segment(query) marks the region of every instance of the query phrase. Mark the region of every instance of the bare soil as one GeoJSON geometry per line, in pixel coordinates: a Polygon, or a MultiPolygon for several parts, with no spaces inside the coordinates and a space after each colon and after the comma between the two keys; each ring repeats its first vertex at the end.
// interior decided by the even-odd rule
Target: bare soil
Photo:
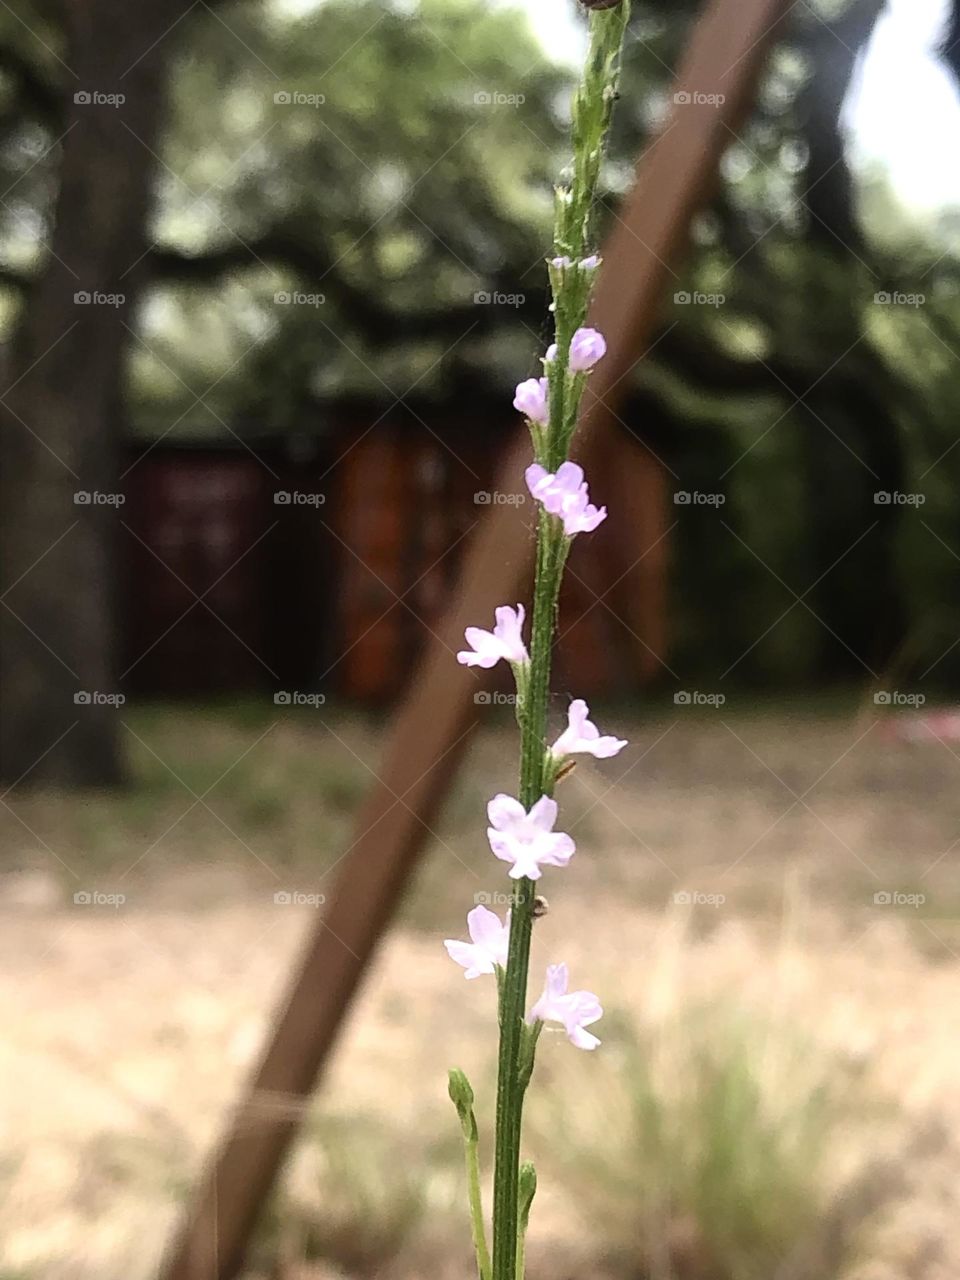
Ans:
{"type": "MultiPolygon", "coordinates": [[[[632,746],[613,762],[581,764],[562,790],[564,824],[579,844],[570,868],[543,880],[551,908],[535,932],[534,971],[562,957],[578,982],[603,994],[605,1047],[587,1060],[552,1033],[543,1037],[530,1141],[545,1159],[529,1257],[534,1276],[550,1257],[581,1277],[605,1249],[559,1159],[551,1182],[550,1150],[570,1139],[556,1103],[578,1108],[600,1140],[618,1122],[602,1105],[622,1061],[623,1028],[653,1030],[679,1009],[722,1001],[789,1022],[858,1077],[876,1108],[873,1122],[837,1135],[836,1173],[888,1156],[900,1161],[903,1185],[849,1276],[859,1280],[954,1280],[960,1273],[960,1074],[955,1070],[960,1033],[960,796],[957,746],[937,740],[896,741],[875,717],[798,709],[733,713],[681,708],[641,720],[607,711],[602,726],[630,738],[632,746]]],[[[320,908],[275,900],[276,893],[322,895],[349,836],[351,813],[378,766],[379,726],[348,717],[284,719],[146,710],[127,717],[137,785],[125,796],[9,796],[0,820],[7,869],[0,878],[3,1036],[0,1053],[4,1148],[0,1170],[0,1273],[58,1280],[135,1280],[153,1275],[181,1204],[257,1055],[292,963],[320,908]]],[[[312,1114],[382,1132],[422,1176],[430,1200],[429,1225],[443,1224],[443,1262],[434,1255],[428,1274],[470,1275],[445,1079],[447,1064],[467,1068],[489,1113],[494,1047],[492,988],[483,982],[465,984],[439,944],[459,934],[476,896],[509,888],[484,843],[483,801],[511,785],[513,736],[509,723],[494,722],[477,740],[390,936],[385,940],[312,1114]]]]}

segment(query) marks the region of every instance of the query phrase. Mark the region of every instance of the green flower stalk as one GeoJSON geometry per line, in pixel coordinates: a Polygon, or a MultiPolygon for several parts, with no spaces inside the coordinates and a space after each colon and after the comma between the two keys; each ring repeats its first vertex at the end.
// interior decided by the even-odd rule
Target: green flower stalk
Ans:
{"type": "Polygon", "coordinates": [[[529,1161],[521,1166],[519,1173],[518,1232],[516,1273],[518,1277],[523,1277],[525,1270],[525,1255],[526,1237],[530,1212],[537,1185],[537,1178],[534,1165],[529,1161]]]}
{"type": "Polygon", "coordinates": [[[563,574],[572,539],[599,526],[607,511],[591,504],[583,470],[568,457],[586,380],[606,349],[602,334],[584,326],[599,260],[590,248],[597,186],[614,100],[629,4],[594,0],[590,17],[590,50],[572,109],[573,159],[568,179],[556,188],[554,246],[548,263],[556,337],[543,359],[544,375],[519,384],[513,405],[527,418],[535,458],[526,471],[526,484],[539,508],[529,652],[522,636],[527,614],[522,604],[498,608],[492,632],[472,627],[465,632],[469,648],[457,655],[463,665],[489,668],[502,659],[512,666],[517,684],[520,763],[518,796],[498,795],[488,803],[488,838],[493,855],[507,864],[515,887],[506,921],[482,905],[468,913],[469,942],[448,939],[445,945],[468,979],[495,973],[499,998],[499,1042],[493,1198],[492,1257],[488,1252],[480,1199],[478,1136],[471,1090],[462,1072],[451,1072],[450,1091],[461,1119],[466,1146],[470,1206],[479,1280],[522,1280],[527,1222],[536,1185],[533,1166],[519,1164],[523,1107],[544,1022],[560,1022],[574,1046],[591,1050],[601,1042],[586,1029],[603,1014],[598,998],[588,991],[569,991],[566,965],[549,965],[543,993],[527,1014],[526,1005],[532,929],[536,913],[536,883],[545,867],[564,867],[576,850],[570,835],[553,830],[559,813],[553,790],[576,752],[607,759],[627,744],[599,733],[582,699],[570,703],[567,728],[550,748],[546,745],[552,650],[563,574]]]}
{"type": "Polygon", "coordinates": [[[482,1209],[479,1160],[479,1140],[477,1124],[473,1108],[474,1093],[464,1073],[458,1069],[452,1069],[449,1074],[449,1094],[457,1110],[464,1138],[466,1166],[472,1237],[477,1261],[479,1280],[491,1280],[492,1273],[482,1209]]]}

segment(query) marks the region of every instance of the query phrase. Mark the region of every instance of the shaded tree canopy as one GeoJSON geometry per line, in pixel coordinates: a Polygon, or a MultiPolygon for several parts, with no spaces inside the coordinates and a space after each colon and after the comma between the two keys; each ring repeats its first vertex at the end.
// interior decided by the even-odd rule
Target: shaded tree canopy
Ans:
{"type": "MultiPolygon", "coordinates": [[[[168,441],[325,430],[325,407],[348,400],[456,403],[464,394],[503,408],[513,382],[531,370],[545,331],[544,259],[553,176],[562,162],[571,72],[548,61],[522,13],[466,0],[331,0],[300,16],[247,0],[180,10],[157,0],[141,14],[138,47],[151,23],[162,33],[149,57],[103,71],[129,99],[103,119],[101,201],[115,202],[126,173],[142,175],[146,219],[135,255],[112,283],[130,281],[127,308],[93,345],[118,353],[85,417],[89,431],[168,441]],[[133,116],[156,98],[155,120],[133,116]]],[[[649,357],[638,369],[627,428],[662,458],[680,488],[723,492],[724,539],[695,512],[677,523],[676,645],[689,666],[724,671],[756,636],[755,618],[789,611],[750,666],[756,676],[781,681],[833,675],[868,680],[905,659],[948,680],[959,652],[940,660],[957,628],[954,494],[958,462],[952,406],[958,331],[956,214],[922,218],[900,206],[881,175],[851,170],[842,110],[855,69],[883,8],[881,0],[826,0],[790,10],[750,117],[730,144],[713,202],[696,223],[688,257],[649,357]],[[924,520],[877,509],[876,492],[923,491],[924,520]],[[894,294],[924,296],[922,307],[876,301],[894,294]]],[[[23,21],[0,14],[0,319],[13,378],[29,366],[31,323],[58,268],[51,256],[77,216],[62,190],[85,121],[76,99],[78,35],[56,5],[35,5],[23,21]]],[[[613,217],[638,152],[675,109],[670,80],[698,5],[660,1],[636,6],[606,179],[605,217],[613,217]]],[[[957,7],[944,34],[943,59],[956,71],[957,7]]],[[[98,0],[90,24],[115,22],[111,0],[98,0]]]]}

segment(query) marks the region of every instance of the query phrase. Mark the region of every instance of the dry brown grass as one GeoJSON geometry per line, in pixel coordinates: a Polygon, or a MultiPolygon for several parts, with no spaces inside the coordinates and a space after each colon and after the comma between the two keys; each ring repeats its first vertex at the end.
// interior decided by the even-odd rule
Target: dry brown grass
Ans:
{"type": "MultiPolygon", "coordinates": [[[[806,1163],[823,1197],[823,1220],[855,1246],[841,1270],[847,1280],[956,1280],[960,1256],[953,1226],[960,1204],[960,1092],[955,1065],[960,1026],[957,756],[942,743],[890,744],[868,718],[801,710],[697,714],[672,709],[638,720],[608,712],[602,722],[632,738],[630,752],[603,767],[578,768],[562,799],[580,849],[569,870],[546,886],[552,910],[537,928],[535,965],[563,955],[580,981],[606,995],[605,1050],[589,1059],[545,1035],[531,1117],[530,1146],[542,1168],[530,1255],[531,1276],[561,1276],[651,1272],[650,1242],[629,1215],[637,1150],[613,1105],[636,1075],[633,1046],[687,1060],[679,1033],[703,1007],[729,1009],[731,1021],[790,1033],[758,1044],[803,1044],[801,1057],[839,1089],[844,1110],[806,1163]],[[585,1173],[603,1150],[603,1174],[622,1190],[601,1216],[588,1193],[601,1179],[585,1173]],[[875,904],[875,893],[924,894],[920,906],[875,904]],[[674,899],[723,894],[720,904],[674,899]]],[[[4,1162],[0,1168],[0,1273],[63,1280],[134,1280],[152,1275],[180,1201],[255,1054],[312,910],[274,905],[277,888],[319,892],[347,839],[351,812],[377,766],[378,726],[325,713],[274,721],[252,708],[227,714],[141,710],[126,716],[138,783],[127,796],[19,797],[0,822],[8,870],[2,880],[4,1162]],[[125,894],[120,908],[73,905],[77,890],[125,894]]],[[[367,1273],[468,1277],[454,1122],[445,1093],[445,1063],[468,1069],[488,1118],[493,1055],[491,991],[454,973],[437,942],[457,930],[475,894],[504,888],[482,836],[482,801],[496,788],[510,789],[511,727],[503,721],[480,736],[343,1040],[316,1114],[324,1138],[299,1152],[275,1235],[288,1259],[317,1248],[369,1250],[364,1234],[385,1240],[367,1273]],[[324,1194],[343,1180],[342,1149],[363,1146],[354,1209],[324,1194]],[[397,1162],[424,1175],[415,1188],[377,1180],[383,1165],[397,1162]]],[[[774,1075],[778,1115],[793,1116],[811,1090],[774,1075]]],[[[665,1230],[697,1235],[680,1211],[665,1230]]]]}

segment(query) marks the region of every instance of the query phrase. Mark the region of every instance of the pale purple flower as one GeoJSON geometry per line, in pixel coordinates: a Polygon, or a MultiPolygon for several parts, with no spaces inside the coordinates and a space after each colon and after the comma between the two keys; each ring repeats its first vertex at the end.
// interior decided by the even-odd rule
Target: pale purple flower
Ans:
{"type": "Polygon", "coordinates": [[[606,508],[598,508],[585,502],[580,508],[563,514],[564,530],[568,537],[572,537],[581,532],[592,532],[607,516],[606,508]]]}
{"type": "Polygon", "coordinates": [[[451,958],[465,969],[465,978],[472,979],[485,974],[494,974],[496,966],[505,967],[507,962],[510,921],[510,912],[507,913],[506,921],[502,923],[497,915],[483,906],[479,905],[468,913],[467,920],[470,943],[447,938],[443,943],[451,958]]]}
{"type": "Polygon", "coordinates": [[[549,473],[540,463],[534,463],[526,468],[525,477],[531,496],[542,503],[549,514],[562,515],[565,504],[569,505],[574,500],[578,498],[585,486],[583,469],[571,461],[567,460],[561,464],[556,473],[549,473]]]}
{"type": "Polygon", "coordinates": [[[612,736],[601,736],[598,729],[589,719],[589,708],[584,700],[576,699],[571,704],[568,711],[568,726],[551,748],[551,755],[558,760],[575,753],[587,753],[599,759],[612,758],[627,745],[627,741],[618,739],[612,736]]]}
{"type": "Polygon", "coordinates": [[[531,1024],[538,1021],[555,1021],[561,1023],[569,1039],[574,1046],[585,1050],[593,1050],[601,1043],[598,1038],[583,1029],[600,1019],[604,1011],[597,996],[589,991],[567,992],[569,978],[566,964],[548,965],[543,993],[527,1015],[527,1022],[531,1024]]]}
{"type": "Polygon", "coordinates": [[[532,421],[541,425],[545,425],[549,419],[548,396],[548,382],[546,378],[530,378],[518,384],[513,404],[516,409],[532,421]]]}
{"type": "Polygon", "coordinates": [[[571,259],[566,255],[555,257],[551,260],[551,265],[558,270],[563,270],[569,268],[572,264],[571,259]]]}
{"type": "Polygon", "coordinates": [[[487,833],[491,849],[497,858],[513,864],[508,874],[513,879],[528,878],[535,881],[540,878],[542,865],[566,866],[575,851],[574,841],[566,833],[555,833],[552,828],[557,817],[558,806],[552,798],[543,795],[527,812],[517,799],[504,794],[498,794],[488,803],[487,810],[490,823],[487,833]]]}
{"type": "Polygon", "coordinates": [[[576,373],[585,372],[593,368],[606,352],[606,344],[604,338],[597,330],[590,328],[580,328],[575,333],[571,341],[570,354],[570,369],[576,373]]]}
{"type": "Polygon", "coordinates": [[[529,658],[522,636],[525,614],[524,606],[518,603],[515,610],[509,606],[498,607],[495,611],[496,624],[492,632],[475,627],[465,628],[465,639],[472,649],[458,652],[457,659],[461,664],[489,669],[499,661],[504,659],[513,664],[527,663],[529,658]]]}
{"type": "Polygon", "coordinates": [[[600,264],[601,260],[599,255],[593,254],[581,260],[579,264],[581,270],[595,270],[600,264]]]}
{"type": "Polygon", "coordinates": [[[563,519],[565,533],[571,537],[580,532],[592,532],[607,516],[606,508],[598,508],[590,503],[588,489],[582,468],[569,460],[561,464],[556,473],[548,473],[542,465],[535,463],[526,469],[525,476],[529,491],[535,500],[540,501],[548,512],[563,519]]]}
{"type": "MultiPolygon", "coordinates": [[[[580,328],[575,333],[571,341],[569,365],[572,372],[581,373],[590,370],[604,355],[606,351],[605,341],[599,331],[588,328],[580,328]]],[[[557,344],[553,343],[548,348],[543,359],[545,363],[553,363],[557,354],[557,344]]],[[[595,266],[599,259],[594,259],[595,266]]]]}

